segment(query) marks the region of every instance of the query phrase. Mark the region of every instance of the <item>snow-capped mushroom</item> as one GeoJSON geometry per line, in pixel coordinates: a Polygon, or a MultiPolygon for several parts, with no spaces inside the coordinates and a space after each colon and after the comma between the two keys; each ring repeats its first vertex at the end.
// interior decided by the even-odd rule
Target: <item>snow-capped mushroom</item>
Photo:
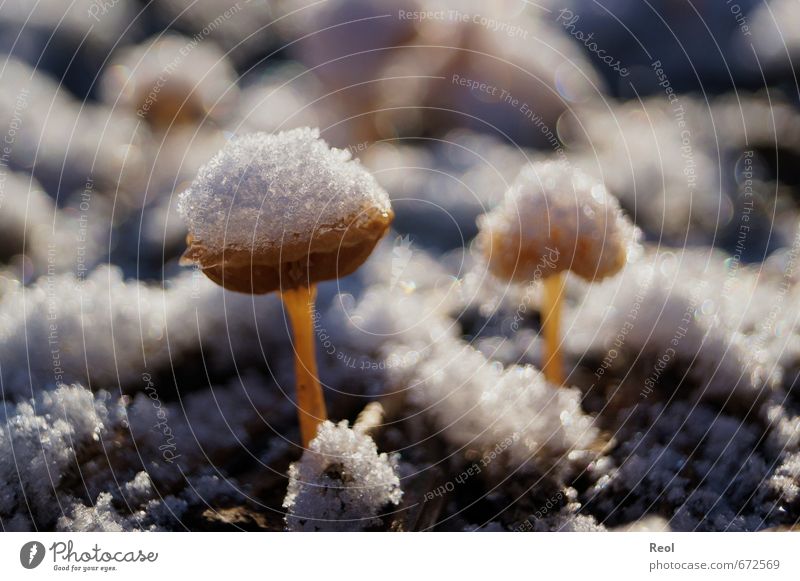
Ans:
{"type": "Polygon", "coordinates": [[[513,282],[542,282],[544,287],[542,318],[547,352],[543,361],[543,371],[550,382],[561,384],[564,379],[559,347],[560,302],[563,293],[564,273],[568,270],[589,281],[601,279],[619,272],[630,256],[631,250],[637,246],[640,233],[622,212],[617,201],[602,184],[581,171],[550,161],[527,164],[506,193],[502,204],[489,213],[480,217],[478,243],[492,273],[499,278],[513,282]]]}
{"type": "Polygon", "coordinates": [[[236,86],[236,73],[223,52],[210,44],[197,44],[195,40],[173,33],[161,35],[148,43],[124,49],[104,75],[102,80],[103,98],[108,104],[132,111],[149,122],[150,126],[159,129],[167,129],[174,124],[197,123],[208,117],[217,120],[223,119],[229,114],[238,93],[236,86]]]}
{"type": "Polygon", "coordinates": [[[229,290],[253,294],[279,291],[292,324],[295,341],[295,367],[302,440],[305,446],[315,436],[318,423],[326,419],[325,406],[317,374],[313,342],[312,312],[317,282],[339,278],[355,271],[366,259],[389,228],[393,215],[388,195],[365,169],[347,151],[330,148],[315,129],[301,128],[276,134],[256,133],[234,139],[201,169],[192,185],[180,196],[179,209],[187,221],[189,233],[184,263],[196,263],[211,280],[229,290]]]}

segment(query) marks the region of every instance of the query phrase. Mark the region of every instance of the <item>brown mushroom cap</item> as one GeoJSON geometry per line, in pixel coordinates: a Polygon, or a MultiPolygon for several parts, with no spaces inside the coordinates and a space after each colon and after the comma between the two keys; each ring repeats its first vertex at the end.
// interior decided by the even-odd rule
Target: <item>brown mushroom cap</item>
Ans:
{"type": "Polygon", "coordinates": [[[386,193],[368,172],[346,152],[329,148],[316,131],[304,128],[275,134],[257,133],[233,140],[201,170],[192,186],[180,196],[180,209],[189,224],[188,248],[183,263],[196,263],[210,279],[229,290],[257,294],[305,286],[351,274],[364,262],[389,227],[394,216],[386,193]]]}
{"type": "Polygon", "coordinates": [[[187,238],[188,248],[182,260],[184,264],[188,262],[198,264],[208,278],[228,290],[253,294],[262,294],[284,289],[295,288],[342,277],[352,273],[365,262],[378,242],[387,231],[393,218],[393,211],[373,212],[370,219],[356,227],[330,231],[309,243],[305,241],[288,242],[282,246],[256,251],[232,248],[213,252],[193,240],[191,234],[187,238]]]}

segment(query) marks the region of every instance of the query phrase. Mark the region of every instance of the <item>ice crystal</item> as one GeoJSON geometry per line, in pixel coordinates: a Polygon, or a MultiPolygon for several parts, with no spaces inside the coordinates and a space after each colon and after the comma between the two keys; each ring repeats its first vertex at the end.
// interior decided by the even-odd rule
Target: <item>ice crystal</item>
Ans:
{"type": "Polygon", "coordinates": [[[303,128],[275,134],[257,133],[235,138],[201,169],[191,187],[180,196],[180,210],[188,221],[190,230],[197,241],[210,248],[219,249],[229,246],[248,249],[280,247],[283,241],[292,242],[309,240],[317,230],[321,234],[332,228],[352,227],[365,218],[366,208],[389,208],[388,196],[367,171],[347,151],[329,148],[319,137],[318,130],[303,128]]]}
{"type": "Polygon", "coordinates": [[[290,467],[289,475],[290,481],[284,505],[288,510],[286,520],[289,529],[306,531],[321,530],[333,531],[352,530],[361,530],[380,523],[381,510],[399,504],[402,496],[395,457],[377,451],[377,447],[370,437],[351,428],[344,421],[337,424],[326,422],[320,426],[318,434],[304,454],[301,460],[290,467]]]}

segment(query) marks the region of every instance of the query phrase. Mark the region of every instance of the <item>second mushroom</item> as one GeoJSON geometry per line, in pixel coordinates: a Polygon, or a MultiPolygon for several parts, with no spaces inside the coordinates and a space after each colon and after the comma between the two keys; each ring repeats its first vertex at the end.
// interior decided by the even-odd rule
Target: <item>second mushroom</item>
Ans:
{"type": "Polygon", "coordinates": [[[506,193],[503,203],[489,213],[479,218],[478,245],[492,273],[502,280],[520,283],[541,282],[543,288],[541,315],[545,349],[542,360],[542,369],[548,381],[561,386],[565,379],[560,346],[560,317],[566,270],[591,282],[617,273],[629,258],[630,251],[638,246],[639,231],[621,211],[618,201],[608,192],[603,184],[583,172],[560,163],[549,161],[525,165],[506,193]]]}

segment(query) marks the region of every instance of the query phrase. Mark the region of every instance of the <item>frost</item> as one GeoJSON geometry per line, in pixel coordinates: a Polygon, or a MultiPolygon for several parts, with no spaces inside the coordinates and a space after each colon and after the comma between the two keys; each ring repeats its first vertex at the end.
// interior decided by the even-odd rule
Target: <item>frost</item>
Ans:
{"type": "Polygon", "coordinates": [[[766,526],[770,518],[769,509],[758,505],[754,511],[747,510],[770,471],[770,466],[757,449],[759,436],[755,427],[705,406],[695,406],[681,402],[667,407],[656,405],[643,409],[623,423],[617,436],[621,444],[612,455],[620,464],[606,476],[600,477],[594,487],[586,493],[586,507],[607,525],[637,520],[650,513],[657,512],[668,519],[670,527],[676,531],[705,530],[757,530],[766,526]]]}
{"type": "Polygon", "coordinates": [[[594,517],[589,515],[575,514],[565,511],[565,513],[535,521],[534,528],[534,532],[603,532],[607,530],[602,524],[598,524],[594,517]]]}
{"type": "Polygon", "coordinates": [[[0,515],[4,517],[26,507],[32,516],[43,520],[52,515],[57,490],[68,473],[77,467],[77,455],[81,450],[98,442],[112,418],[106,403],[108,395],[101,395],[96,398],[88,391],[78,386],[65,386],[51,392],[45,392],[32,401],[21,403],[7,413],[0,432],[0,515]]]}
{"type": "Polygon", "coordinates": [[[433,416],[446,437],[457,447],[470,446],[485,450],[508,451],[515,465],[532,463],[527,468],[532,469],[538,461],[549,462],[573,449],[583,449],[591,446],[597,435],[592,419],[580,409],[580,396],[577,391],[548,384],[539,371],[530,366],[511,366],[507,368],[490,360],[470,346],[458,341],[439,339],[432,348],[430,355],[416,364],[411,380],[417,405],[433,416]]]}
{"type": "Polygon", "coordinates": [[[280,247],[284,239],[288,242],[305,241],[317,231],[320,235],[333,228],[354,227],[366,217],[365,210],[376,207],[389,212],[389,198],[366,170],[345,151],[329,148],[316,130],[303,128],[272,135],[260,133],[235,138],[201,170],[189,189],[180,195],[180,211],[186,218],[195,240],[210,248],[221,249],[227,246],[243,249],[280,247]]]}
{"type": "Polygon", "coordinates": [[[688,379],[687,384],[695,386],[694,396],[714,400],[724,404],[732,400],[749,404],[768,392],[772,383],[765,373],[768,363],[767,355],[752,348],[744,331],[753,332],[752,325],[760,317],[754,311],[764,306],[753,296],[755,279],[743,268],[736,272],[727,270],[725,254],[712,252],[664,249],[649,253],[642,261],[628,266],[619,277],[589,287],[587,292],[569,312],[567,345],[574,354],[593,354],[598,364],[594,370],[599,378],[621,366],[635,365],[635,377],[628,369],[631,390],[635,387],[638,393],[629,393],[634,399],[659,397],[670,373],[677,373],[680,379],[676,389],[688,379]],[[742,306],[753,305],[749,312],[742,306]],[[604,305],[601,310],[591,305],[604,305]]]}
{"type": "Polygon", "coordinates": [[[290,483],[283,505],[288,511],[286,518],[287,526],[292,530],[353,531],[380,524],[380,511],[390,505],[398,505],[402,496],[396,458],[383,453],[378,454],[377,447],[369,436],[349,428],[345,420],[336,425],[328,421],[321,425],[317,436],[310,444],[300,461],[291,466],[289,472],[290,483]]]}
{"type": "Polygon", "coordinates": [[[112,505],[112,495],[108,493],[101,493],[96,500],[95,504],[89,507],[76,503],[72,506],[69,515],[60,517],[58,523],[57,528],[62,531],[103,532],[121,532],[133,529],[127,521],[119,515],[112,505]]]}
{"type": "MultiPolygon", "coordinates": [[[[507,367],[481,353],[457,334],[450,312],[464,309],[464,298],[440,265],[429,263],[425,251],[418,251],[406,269],[419,285],[415,294],[405,294],[402,289],[375,284],[356,303],[345,307],[346,301],[334,301],[325,321],[326,327],[340,329],[333,339],[345,359],[371,363],[386,373],[386,386],[404,386],[403,393],[426,415],[432,418],[446,440],[459,449],[471,447],[501,455],[507,450],[513,462],[534,467],[539,462],[547,464],[574,449],[586,449],[598,437],[592,418],[581,411],[579,394],[576,390],[551,386],[533,366],[511,365],[507,367]],[[376,345],[375,337],[384,337],[383,345],[376,345]],[[437,284],[444,279],[450,286],[437,284]]],[[[367,265],[367,275],[376,274],[371,268],[387,268],[380,255],[386,248],[376,251],[374,266],[367,265]]]]}

